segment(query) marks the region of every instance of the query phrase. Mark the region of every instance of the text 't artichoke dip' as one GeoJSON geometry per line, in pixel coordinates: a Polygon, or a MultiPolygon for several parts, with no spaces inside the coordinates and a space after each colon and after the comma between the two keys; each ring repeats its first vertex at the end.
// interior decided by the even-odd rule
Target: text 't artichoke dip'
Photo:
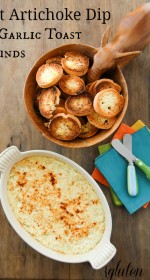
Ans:
{"type": "Polygon", "coordinates": [[[101,239],[103,235],[105,227],[105,217],[103,208],[99,198],[95,190],[85,177],[68,164],[47,156],[30,156],[15,164],[14,165],[10,173],[8,180],[8,197],[10,205],[17,219],[25,230],[35,239],[48,248],[59,253],[66,254],[82,254],[95,247],[95,246],[101,239]]]}

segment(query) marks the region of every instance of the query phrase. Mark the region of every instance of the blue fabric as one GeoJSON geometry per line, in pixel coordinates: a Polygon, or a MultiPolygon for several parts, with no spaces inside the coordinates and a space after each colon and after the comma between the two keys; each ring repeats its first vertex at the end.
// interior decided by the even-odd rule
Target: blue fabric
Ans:
{"type": "MultiPolygon", "coordinates": [[[[113,147],[111,149],[98,157],[95,161],[95,165],[104,176],[107,180],[111,186],[130,214],[134,213],[136,211],[140,208],[146,203],[150,201],[150,182],[142,171],[136,166],[137,180],[138,178],[139,192],[136,197],[132,197],[128,194],[127,189],[127,167],[128,163],[113,147]]],[[[143,161],[150,166],[150,133],[148,128],[145,127],[132,134],[132,151],[135,156],[143,161]]]]}

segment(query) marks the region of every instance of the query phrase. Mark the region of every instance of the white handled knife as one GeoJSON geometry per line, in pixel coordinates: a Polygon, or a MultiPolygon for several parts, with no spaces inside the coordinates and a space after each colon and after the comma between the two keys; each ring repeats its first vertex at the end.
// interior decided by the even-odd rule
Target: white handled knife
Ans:
{"type": "Polygon", "coordinates": [[[126,159],[129,163],[133,163],[140,168],[149,180],[150,180],[150,167],[146,165],[143,161],[135,157],[130,150],[123,145],[118,139],[114,139],[111,143],[112,145],[117,151],[118,152],[124,157],[126,158],[126,159]]]}
{"type": "MultiPolygon", "coordinates": [[[[136,196],[138,193],[138,183],[136,173],[135,166],[133,161],[129,161],[127,168],[127,186],[128,192],[130,196],[136,196]]],[[[125,148],[129,148],[127,149],[132,152],[132,135],[130,134],[125,134],[123,138],[123,144],[127,147],[125,148]]]]}

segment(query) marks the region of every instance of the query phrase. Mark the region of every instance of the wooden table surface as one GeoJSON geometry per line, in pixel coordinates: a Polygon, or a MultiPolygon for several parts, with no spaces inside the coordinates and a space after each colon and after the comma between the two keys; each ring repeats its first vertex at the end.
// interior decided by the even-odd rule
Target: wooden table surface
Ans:
{"type": "MultiPolygon", "coordinates": [[[[8,32],[41,31],[46,27],[52,27],[64,32],[67,31],[82,31],[82,35],[81,39],[67,40],[60,39],[48,40],[45,36],[40,40],[0,40],[0,50],[25,50],[26,54],[26,58],[0,58],[0,129],[1,133],[0,142],[0,151],[11,145],[16,145],[22,152],[31,149],[45,149],[60,153],[72,159],[83,167],[91,174],[94,167],[94,159],[98,154],[97,146],[75,150],[76,149],[63,148],[56,145],[43,138],[30,122],[25,109],[23,95],[23,90],[26,77],[30,69],[37,59],[46,52],[60,45],[70,43],[80,43],[91,44],[96,47],[100,46],[101,36],[109,22],[111,26],[111,39],[122,16],[136,8],[139,5],[148,1],[136,0],[132,1],[128,0],[105,0],[100,1],[96,0],[92,1],[88,0],[48,0],[42,1],[36,0],[28,1],[8,1],[0,0],[0,9],[5,10],[5,20],[1,22],[1,28],[7,28],[8,32]],[[97,20],[89,21],[82,20],[78,21],[21,21],[9,21],[7,20],[13,8],[18,11],[22,11],[36,8],[40,11],[46,7],[50,7],[53,11],[63,10],[66,6],[71,10],[80,10],[84,16],[85,8],[101,9],[101,11],[109,10],[111,13],[111,19],[106,25],[97,20]]],[[[8,222],[1,207],[0,210],[0,278],[27,279],[102,279],[111,279],[105,273],[106,266],[100,270],[93,271],[89,263],[77,264],[67,264],[58,262],[43,256],[31,248],[17,235],[8,222]]],[[[108,201],[112,215],[113,225],[111,241],[117,248],[117,253],[113,259],[108,265],[108,269],[115,268],[119,260],[121,268],[126,268],[130,262],[132,267],[142,269],[144,276],[137,278],[144,280],[150,280],[150,220],[149,216],[150,210],[150,205],[146,210],[141,209],[134,214],[130,216],[124,207],[116,207],[113,203],[108,189],[100,185],[108,201]]],[[[141,55],[126,67],[124,74],[128,85],[129,93],[129,105],[124,120],[126,124],[131,125],[140,118],[146,125],[150,126],[150,79],[149,75],[150,69],[150,47],[147,47],[141,55]]],[[[113,279],[138,279],[130,276],[118,277],[116,275],[113,279]]]]}

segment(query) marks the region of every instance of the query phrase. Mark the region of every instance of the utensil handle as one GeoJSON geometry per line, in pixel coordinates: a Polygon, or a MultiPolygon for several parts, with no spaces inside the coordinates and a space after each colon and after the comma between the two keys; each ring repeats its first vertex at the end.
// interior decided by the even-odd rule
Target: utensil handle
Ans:
{"type": "Polygon", "coordinates": [[[99,269],[103,267],[113,258],[116,253],[116,249],[113,244],[110,243],[110,241],[105,241],[101,246],[92,252],[94,253],[90,255],[89,263],[90,262],[94,270],[95,269],[99,269]]]}
{"type": "Polygon", "coordinates": [[[109,30],[108,28],[102,38],[102,43],[100,48],[98,48],[96,54],[94,55],[92,67],[88,71],[87,79],[89,83],[99,79],[105,71],[116,66],[123,67],[140,54],[140,51],[144,49],[150,42],[150,3],[145,3],[137,8],[132,12],[123,17],[115,33],[114,38],[112,42],[108,44],[109,30]]]}
{"type": "Polygon", "coordinates": [[[143,174],[144,172],[148,180],[150,180],[150,167],[143,162],[142,160],[138,159],[135,161],[135,163],[143,172],[143,174]]]}
{"type": "Polygon", "coordinates": [[[20,153],[17,147],[16,146],[12,146],[3,151],[0,155],[0,172],[4,172],[9,166],[12,162],[15,162],[15,160],[19,153],[20,156],[20,153]]]}
{"type": "Polygon", "coordinates": [[[130,196],[136,196],[138,193],[138,183],[136,173],[135,166],[133,164],[129,164],[127,168],[127,184],[128,192],[130,196]]]}
{"type": "Polygon", "coordinates": [[[112,44],[117,47],[115,48],[120,52],[127,52],[138,51],[144,49],[150,42],[150,3],[145,3],[135,9],[135,10],[123,17],[118,26],[113,39],[112,44]]]}

